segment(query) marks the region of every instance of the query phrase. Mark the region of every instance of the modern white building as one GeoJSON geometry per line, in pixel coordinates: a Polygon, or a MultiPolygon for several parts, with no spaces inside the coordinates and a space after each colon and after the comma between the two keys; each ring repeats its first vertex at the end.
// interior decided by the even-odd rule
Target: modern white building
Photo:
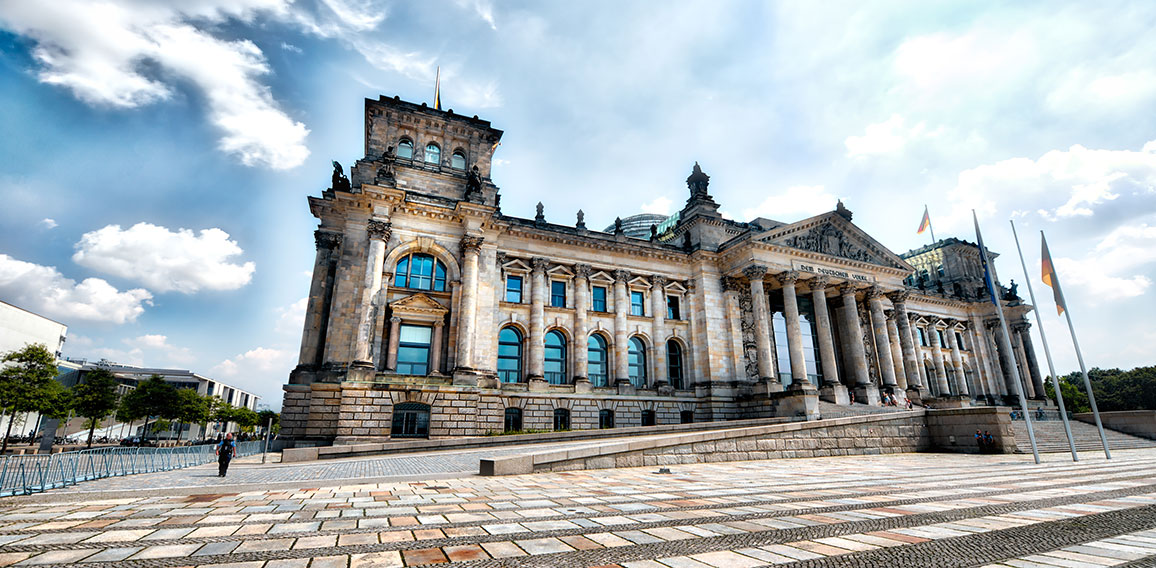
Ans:
{"type": "Polygon", "coordinates": [[[24,348],[26,345],[39,343],[45,345],[49,351],[59,358],[66,339],[67,331],[66,325],[5,302],[0,301],[0,354],[24,348]]]}

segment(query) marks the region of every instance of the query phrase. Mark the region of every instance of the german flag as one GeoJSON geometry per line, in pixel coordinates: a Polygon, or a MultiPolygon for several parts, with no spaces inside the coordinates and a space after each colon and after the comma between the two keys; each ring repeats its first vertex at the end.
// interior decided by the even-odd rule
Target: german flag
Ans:
{"type": "Polygon", "coordinates": [[[926,205],[924,214],[916,234],[921,234],[925,231],[930,227],[930,219],[928,210],[926,205]]]}
{"type": "Polygon", "coordinates": [[[1045,284],[1052,288],[1058,315],[1062,315],[1065,309],[1063,297],[1060,287],[1057,274],[1051,258],[1046,239],[1041,231],[1042,252],[1041,253],[1042,279],[1045,284]]]}

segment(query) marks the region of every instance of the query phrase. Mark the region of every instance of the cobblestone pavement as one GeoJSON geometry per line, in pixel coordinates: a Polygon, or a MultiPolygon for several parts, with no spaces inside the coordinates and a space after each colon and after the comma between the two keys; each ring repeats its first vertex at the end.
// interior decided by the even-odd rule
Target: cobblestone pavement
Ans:
{"type": "Polygon", "coordinates": [[[1023,456],[980,456],[916,454],[781,460],[673,466],[668,476],[647,467],[489,478],[470,475],[441,480],[303,484],[295,488],[243,490],[205,488],[200,494],[109,497],[115,493],[48,493],[36,500],[0,500],[0,565],[159,568],[194,566],[225,568],[372,568],[450,563],[457,566],[675,568],[740,568],[770,565],[813,566],[974,566],[1029,567],[1142,565],[1156,558],[1156,449],[1117,451],[1113,460],[1086,458],[1080,464],[1052,458],[1039,467],[1023,456]]]}

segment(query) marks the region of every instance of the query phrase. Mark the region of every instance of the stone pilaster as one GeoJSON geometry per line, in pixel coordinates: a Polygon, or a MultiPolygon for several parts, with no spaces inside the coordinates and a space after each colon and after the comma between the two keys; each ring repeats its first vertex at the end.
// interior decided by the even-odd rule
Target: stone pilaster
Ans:
{"type": "Polygon", "coordinates": [[[359,310],[359,323],[354,348],[354,357],[353,366],[372,370],[376,367],[371,360],[370,350],[376,313],[375,300],[380,297],[385,254],[385,244],[391,234],[391,223],[384,221],[372,219],[366,224],[369,241],[368,254],[359,310]]]}
{"type": "Polygon", "coordinates": [[[798,271],[790,271],[778,275],[777,278],[780,282],[784,301],[784,315],[786,326],[792,383],[801,384],[807,382],[807,372],[796,291],[796,286],[799,276],[798,271]]]}
{"type": "Polygon", "coordinates": [[[878,365],[883,386],[892,389],[897,387],[890,341],[882,301],[883,292],[877,285],[868,289],[867,296],[878,365]]]}
{"type": "Polygon", "coordinates": [[[460,240],[463,259],[459,305],[457,347],[457,367],[465,372],[460,374],[455,372],[454,384],[476,384],[477,376],[472,372],[477,369],[474,354],[477,339],[476,326],[476,315],[479,261],[480,250],[483,242],[483,237],[466,235],[460,240]]]}
{"type": "Polygon", "coordinates": [[[592,268],[584,263],[574,266],[575,277],[574,282],[575,326],[572,352],[574,360],[574,384],[584,383],[589,387],[588,368],[588,317],[590,288],[589,277],[592,273],[592,268]]]}
{"type": "Polygon", "coordinates": [[[940,322],[939,318],[931,318],[928,333],[929,333],[932,352],[932,360],[936,374],[936,383],[939,391],[938,396],[942,397],[949,396],[951,392],[946,373],[942,352],[942,346],[937,329],[937,327],[940,322]]]}
{"type": "Polygon", "coordinates": [[[545,325],[544,314],[545,301],[549,284],[546,277],[546,270],[549,265],[549,260],[542,257],[533,257],[531,261],[532,270],[531,275],[531,304],[529,326],[528,349],[528,380],[544,378],[544,329],[545,325]]]}
{"type": "Polygon", "coordinates": [[[771,365],[772,358],[770,334],[770,322],[769,309],[763,280],[767,271],[766,266],[752,265],[743,270],[748,279],[752,297],[752,309],[754,313],[758,373],[761,380],[765,380],[773,384],[781,384],[771,365]]]}
{"type": "Polygon", "coordinates": [[[434,323],[431,343],[430,370],[429,374],[433,376],[442,376],[441,370],[442,352],[444,325],[444,321],[438,321],[434,323]]]}
{"type": "Polygon", "coordinates": [[[966,396],[970,394],[962,361],[960,350],[952,322],[948,322],[948,326],[945,332],[948,341],[948,345],[951,350],[951,361],[956,382],[954,393],[966,396]]]}
{"type": "Polygon", "coordinates": [[[614,337],[613,356],[614,354],[613,375],[614,384],[622,384],[629,385],[627,322],[627,317],[630,306],[627,284],[630,274],[624,270],[616,270],[613,275],[615,280],[614,285],[615,302],[614,337]]]}
{"type": "Polygon", "coordinates": [[[653,367],[652,380],[655,387],[663,387],[669,385],[668,371],[666,362],[667,358],[665,341],[666,333],[665,319],[666,311],[665,298],[666,300],[665,285],[667,281],[665,277],[657,275],[651,278],[652,327],[651,338],[652,336],[653,367]]]}
{"type": "MultiPolygon", "coordinates": [[[[328,308],[332,291],[329,281],[336,250],[341,244],[344,237],[341,233],[318,230],[315,234],[316,252],[312,280],[306,310],[303,335],[299,355],[299,368],[304,369],[308,368],[315,369],[322,363],[323,346],[328,317],[328,308]]],[[[290,384],[303,384],[309,381],[299,373],[294,373],[290,380],[290,384]]]]}
{"type": "Polygon", "coordinates": [[[399,331],[401,318],[395,316],[390,318],[390,327],[387,352],[386,355],[386,369],[390,371],[396,371],[397,367],[397,360],[399,345],[399,331]]]}

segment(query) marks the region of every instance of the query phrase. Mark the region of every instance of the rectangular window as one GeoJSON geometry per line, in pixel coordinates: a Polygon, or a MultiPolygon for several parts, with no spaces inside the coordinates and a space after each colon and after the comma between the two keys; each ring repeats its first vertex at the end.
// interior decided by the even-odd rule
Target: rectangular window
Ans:
{"type": "Polygon", "coordinates": [[[959,332],[955,332],[956,345],[957,345],[960,350],[964,350],[964,344],[962,336],[959,332]]]}
{"type": "Polygon", "coordinates": [[[939,342],[940,347],[947,347],[947,343],[942,330],[937,329],[936,332],[938,336],[939,342]]]}
{"type": "Polygon", "coordinates": [[[592,290],[592,304],[591,309],[598,312],[607,312],[607,291],[606,287],[596,286],[592,290]]]}
{"type": "Polygon", "coordinates": [[[408,375],[424,375],[428,374],[428,369],[432,331],[430,327],[408,325],[402,324],[399,329],[399,337],[397,361],[397,373],[408,375]]]}
{"type": "Polygon", "coordinates": [[[630,291],[631,304],[630,311],[631,315],[640,316],[645,316],[644,303],[644,293],[639,291],[630,291]]]}
{"type": "Polygon", "coordinates": [[[667,296],[667,319],[677,320],[681,319],[679,300],[678,296],[667,296]]]}
{"type": "Polygon", "coordinates": [[[506,288],[505,301],[512,303],[521,303],[522,301],[523,280],[521,276],[508,276],[506,282],[506,288]]]}
{"type": "Polygon", "coordinates": [[[551,307],[566,308],[566,286],[565,282],[555,281],[551,281],[551,290],[550,303],[551,307]]]}
{"type": "Polygon", "coordinates": [[[920,345],[924,347],[929,346],[925,331],[923,328],[916,328],[918,332],[920,345]]]}

